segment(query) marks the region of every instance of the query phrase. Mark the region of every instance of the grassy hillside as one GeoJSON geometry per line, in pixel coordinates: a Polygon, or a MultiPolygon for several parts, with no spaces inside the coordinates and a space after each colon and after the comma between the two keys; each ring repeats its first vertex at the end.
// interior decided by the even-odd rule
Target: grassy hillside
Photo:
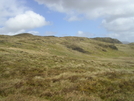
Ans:
{"type": "Polygon", "coordinates": [[[119,41],[119,40],[107,37],[102,38],[98,37],[96,38],[92,38],[99,41],[101,41],[111,43],[115,43],[120,44],[123,43],[119,41]]]}
{"type": "Polygon", "coordinates": [[[134,101],[134,48],[133,44],[129,44],[113,43],[96,40],[87,38],[79,37],[57,37],[49,36],[47,37],[35,36],[27,33],[14,36],[10,36],[0,35],[0,101],[134,101]]]}

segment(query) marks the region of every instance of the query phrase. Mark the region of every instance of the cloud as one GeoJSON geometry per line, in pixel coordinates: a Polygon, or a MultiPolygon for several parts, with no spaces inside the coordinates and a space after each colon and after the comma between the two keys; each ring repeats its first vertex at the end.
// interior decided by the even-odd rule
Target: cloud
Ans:
{"type": "Polygon", "coordinates": [[[83,19],[76,16],[72,16],[68,18],[65,18],[69,21],[79,21],[83,19]]]}
{"type": "Polygon", "coordinates": [[[126,41],[133,42],[134,40],[134,17],[130,17],[128,18],[120,18],[113,20],[109,22],[107,20],[103,20],[102,23],[104,27],[109,31],[107,32],[111,32],[109,33],[111,34],[105,35],[111,37],[116,38],[122,41],[126,41]]]}
{"type": "Polygon", "coordinates": [[[88,32],[78,31],[76,34],[76,36],[81,37],[91,37],[89,38],[96,36],[93,34],[88,32]]]}
{"type": "Polygon", "coordinates": [[[30,8],[23,6],[23,3],[25,2],[19,2],[16,0],[12,0],[12,2],[11,2],[8,0],[1,0],[0,3],[0,13],[1,11],[0,20],[0,25],[3,27],[0,27],[0,34],[12,35],[17,34],[20,32],[25,32],[27,30],[43,26],[50,24],[48,21],[46,21],[44,17],[28,9],[30,8]]]}
{"type": "Polygon", "coordinates": [[[30,33],[34,35],[38,35],[41,34],[37,31],[29,31],[26,33],[30,33]]]}
{"type": "Polygon", "coordinates": [[[133,32],[129,31],[131,32],[127,31],[129,32],[123,32],[119,33],[121,32],[117,33],[112,33],[105,35],[108,37],[110,37],[118,39],[121,41],[123,41],[134,42],[134,30],[133,32]]]}
{"type": "Polygon", "coordinates": [[[27,11],[23,14],[20,14],[13,18],[10,18],[10,19],[6,21],[5,26],[10,29],[14,30],[29,29],[30,29],[43,26],[46,25],[50,24],[48,23],[50,22],[46,22],[44,17],[40,15],[35,13],[32,11],[27,11]]]}
{"type": "Polygon", "coordinates": [[[0,29],[1,34],[0,32],[0,34],[5,35],[15,35],[21,33],[25,33],[27,31],[25,30],[20,30],[15,32],[8,30],[10,29],[3,28],[5,29],[0,29]]]}
{"type": "MultiPolygon", "coordinates": [[[[78,20],[82,18],[83,19],[88,19],[90,20],[100,18],[102,19],[102,26],[109,32],[115,33],[119,35],[117,36],[121,36],[122,35],[121,32],[124,32],[123,35],[127,36],[128,32],[134,34],[133,32],[134,26],[134,0],[34,0],[36,1],[40,4],[44,4],[46,6],[51,10],[62,13],[65,13],[66,15],[66,19],[69,21],[74,21],[78,20]]],[[[133,39],[134,41],[134,38],[132,35],[133,39]]]]}
{"type": "Polygon", "coordinates": [[[128,16],[129,13],[129,17],[130,16],[134,15],[133,13],[134,11],[133,12],[134,6],[134,1],[132,0],[76,0],[78,1],[74,0],[34,0],[36,1],[40,4],[43,4],[52,10],[68,14],[68,15],[72,16],[80,14],[84,14],[82,15],[90,19],[91,18],[106,17],[110,19],[117,18],[115,17],[122,16],[128,16]]]}
{"type": "Polygon", "coordinates": [[[9,17],[13,17],[19,14],[25,13],[23,12],[25,11],[29,8],[27,7],[22,5],[24,5],[24,2],[19,1],[21,2],[17,2],[17,0],[0,0],[0,25],[3,25],[5,22],[9,17]]]}
{"type": "Polygon", "coordinates": [[[56,32],[47,31],[43,34],[46,36],[55,36],[56,34],[56,32]]]}
{"type": "Polygon", "coordinates": [[[120,18],[113,20],[109,22],[105,20],[102,21],[103,26],[108,30],[110,31],[119,32],[129,31],[134,29],[134,17],[130,17],[128,18],[120,18]]]}

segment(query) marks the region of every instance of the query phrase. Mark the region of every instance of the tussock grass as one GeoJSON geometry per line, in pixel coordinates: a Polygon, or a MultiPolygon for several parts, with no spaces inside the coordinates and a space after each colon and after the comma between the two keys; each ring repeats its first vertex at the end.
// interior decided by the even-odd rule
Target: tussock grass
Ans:
{"type": "Polygon", "coordinates": [[[133,101],[134,99],[133,94],[134,96],[134,55],[132,46],[128,45],[120,44],[113,44],[97,41],[92,39],[75,37],[65,37],[61,38],[55,37],[42,37],[24,34],[16,36],[0,36],[0,101],[133,101]],[[88,51],[90,53],[84,53],[88,51]],[[113,49],[116,47],[118,49],[113,49]]]}

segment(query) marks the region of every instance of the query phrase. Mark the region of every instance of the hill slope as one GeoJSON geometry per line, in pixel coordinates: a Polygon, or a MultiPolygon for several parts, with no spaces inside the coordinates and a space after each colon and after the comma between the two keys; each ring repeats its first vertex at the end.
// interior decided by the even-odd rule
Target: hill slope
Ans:
{"type": "Polygon", "coordinates": [[[134,54],[134,50],[133,45],[126,45],[119,43],[108,43],[92,39],[79,37],[54,37],[50,36],[46,37],[36,36],[29,34],[21,34],[14,36],[8,36],[0,35],[0,101],[25,101],[26,99],[29,101],[119,101],[117,100],[126,101],[133,101],[134,99],[133,94],[134,96],[134,54]]]}
{"type": "Polygon", "coordinates": [[[98,38],[93,38],[93,39],[104,42],[113,43],[121,44],[122,42],[119,41],[119,40],[107,37],[105,38],[96,37],[98,38]]]}

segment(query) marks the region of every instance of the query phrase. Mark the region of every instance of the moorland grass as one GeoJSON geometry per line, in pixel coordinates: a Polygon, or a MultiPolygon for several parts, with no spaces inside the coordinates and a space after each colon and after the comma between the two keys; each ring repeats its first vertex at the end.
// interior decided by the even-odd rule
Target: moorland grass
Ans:
{"type": "Polygon", "coordinates": [[[117,49],[112,48],[108,46],[113,44],[102,42],[87,38],[69,37],[57,38],[59,37],[42,37],[30,35],[24,34],[26,35],[8,36],[0,36],[0,97],[0,101],[133,101],[134,99],[133,94],[134,96],[134,56],[133,49],[131,45],[118,44],[114,44],[114,48],[116,47],[117,49]]]}

